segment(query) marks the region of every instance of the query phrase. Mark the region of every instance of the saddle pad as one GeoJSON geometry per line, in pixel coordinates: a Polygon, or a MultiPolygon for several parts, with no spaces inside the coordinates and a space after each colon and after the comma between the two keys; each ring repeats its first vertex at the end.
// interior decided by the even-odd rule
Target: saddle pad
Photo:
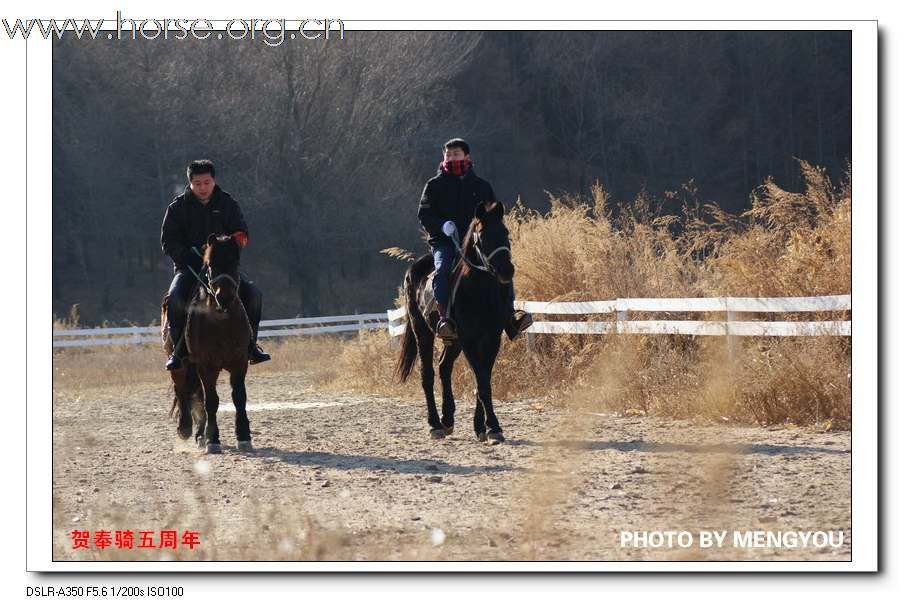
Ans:
{"type": "Polygon", "coordinates": [[[437,310],[436,300],[433,291],[433,279],[437,271],[433,271],[427,275],[425,281],[420,287],[417,295],[419,308],[426,318],[431,313],[437,310]]]}

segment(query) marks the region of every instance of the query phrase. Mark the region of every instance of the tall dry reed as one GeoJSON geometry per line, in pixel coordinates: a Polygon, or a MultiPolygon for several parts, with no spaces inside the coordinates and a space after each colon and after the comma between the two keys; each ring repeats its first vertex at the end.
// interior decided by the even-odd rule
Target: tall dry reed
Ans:
{"type": "MultiPolygon", "coordinates": [[[[598,183],[587,197],[550,195],[550,211],[541,214],[518,203],[508,214],[519,299],[554,301],[610,300],[617,297],[794,296],[845,294],[851,291],[851,168],[836,187],[821,168],[799,161],[806,188],[800,193],[786,191],[769,178],[751,196],[751,209],[739,215],[731,215],[713,203],[701,202],[693,182],[657,198],[644,191],[631,202],[615,203],[598,183]]],[[[581,385],[596,389],[596,400],[602,409],[621,412],[632,410],[655,415],[767,424],[787,423],[850,427],[850,338],[741,338],[733,360],[729,360],[725,339],[687,336],[560,336],[537,337],[533,352],[526,351],[523,339],[514,344],[505,341],[494,373],[494,393],[498,398],[563,397],[581,385]]],[[[373,334],[345,345],[338,362],[346,373],[341,383],[357,388],[417,395],[420,385],[391,386],[392,356],[386,352],[386,334],[373,334]]],[[[471,376],[463,364],[457,367],[455,381],[460,396],[474,388],[471,376]]],[[[815,316],[806,314],[784,318],[789,321],[815,316]]]]}

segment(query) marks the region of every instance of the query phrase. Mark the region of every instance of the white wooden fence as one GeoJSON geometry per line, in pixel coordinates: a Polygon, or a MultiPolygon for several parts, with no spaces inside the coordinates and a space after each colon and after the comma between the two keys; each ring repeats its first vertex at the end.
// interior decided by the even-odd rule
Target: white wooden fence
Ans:
{"type": "MultiPolygon", "coordinates": [[[[261,321],[258,338],[359,331],[370,329],[385,329],[387,325],[387,316],[383,313],[360,314],[326,317],[316,317],[270,320],[261,321]]],[[[140,327],[96,328],[57,330],[53,332],[53,348],[122,344],[136,344],[161,342],[160,326],[140,327]],[[76,339],[57,339],[57,338],[74,338],[76,339]]]]}
{"type": "MultiPolygon", "coordinates": [[[[515,306],[536,315],[614,315],[613,321],[536,321],[528,331],[528,345],[533,334],[671,334],[725,336],[729,338],[740,336],[851,336],[851,320],[791,321],[764,321],[738,320],[743,314],[758,313],[842,312],[851,311],[851,295],[832,296],[768,298],[636,298],[582,302],[552,302],[518,301],[515,306]],[[641,313],[724,313],[724,320],[631,320],[630,314],[641,313]]],[[[261,322],[259,338],[345,332],[387,328],[390,338],[402,335],[405,327],[405,308],[398,308],[385,312],[335,316],[269,320],[261,322]]],[[[100,345],[153,343],[161,341],[159,326],[55,330],[53,348],[100,345]]]]}
{"type": "MultiPolygon", "coordinates": [[[[851,336],[851,320],[805,321],[738,321],[739,316],[748,313],[842,312],[851,310],[851,295],[768,298],[636,298],[583,302],[548,302],[518,301],[515,306],[536,315],[614,315],[614,321],[535,321],[528,331],[528,336],[535,334],[667,334],[733,336],[851,336]],[[724,320],[630,320],[631,312],[658,313],[678,313],[699,312],[724,313],[724,320]]],[[[397,336],[404,332],[405,309],[387,310],[390,336],[397,336]]]]}

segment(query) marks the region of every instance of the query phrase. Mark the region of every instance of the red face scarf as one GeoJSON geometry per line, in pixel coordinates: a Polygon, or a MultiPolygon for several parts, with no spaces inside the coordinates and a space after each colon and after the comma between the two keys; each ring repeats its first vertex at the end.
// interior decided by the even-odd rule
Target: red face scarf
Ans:
{"type": "Polygon", "coordinates": [[[462,176],[466,174],[471,167],[471,163],[469,159],[464,159],[462,160],[453,160],[443,161],[440,165],[441,170],[445,173],[454,175],[455,176],[462,176]]]}

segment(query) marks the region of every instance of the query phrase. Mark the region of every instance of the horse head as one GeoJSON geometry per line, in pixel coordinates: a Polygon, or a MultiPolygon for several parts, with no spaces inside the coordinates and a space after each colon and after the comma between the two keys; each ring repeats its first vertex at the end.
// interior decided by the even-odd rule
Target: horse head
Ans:
{"type": "Polygon", "coordinates": [[[471,249],[488,272],[494,275],[499,282],[503,284],[511,283],[515,272],[514,266],[511,260],[509,233],[504,224],[505,208],[501,201],[483,203],[477,207],[474,218],[470,226],[463,250],[471,249]]]}
{"type": "Polygon", "coordinates": [[[208,237],[204,255],[204,261],[207,267],[208,285],[214,295],[217,310],[224,313],[238,297],[239,275],[238,270],[241,248],[233,236],[212,234],[208,237]]]}

